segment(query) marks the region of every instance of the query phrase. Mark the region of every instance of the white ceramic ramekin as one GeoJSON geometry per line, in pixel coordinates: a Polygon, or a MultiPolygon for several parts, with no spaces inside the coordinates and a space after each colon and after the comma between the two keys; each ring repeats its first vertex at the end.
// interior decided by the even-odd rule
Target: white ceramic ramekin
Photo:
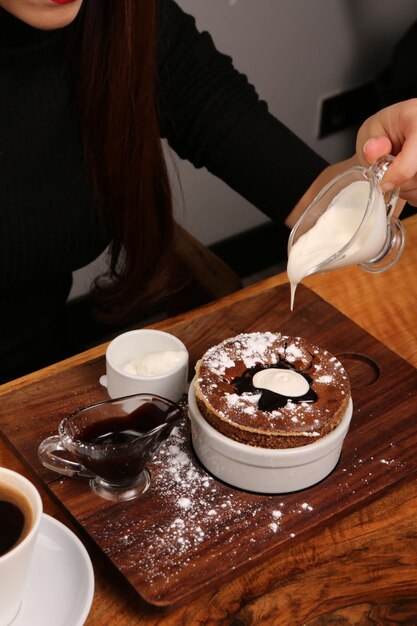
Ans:
{"type": "Polygon", "coordinates": [[[100,377],[100,383],[107,388],[110,398],[115,399],[140,393],[156,394],[175,402],[179,401],[187,389],[188,373],[188,352],[182,341],[175,336],[167,332],[154,329],[136,329],[121,334],[114,338],[109,344],[106,351],[106,375],[100,377]],[[133,375],[124,371],[124,366],[129,362],[137,359],[149,353],[160,351],[179,351],[184,352],[185,358],[171,370],[160,375],[148,376],[133,375]]]}
{"type": "Polygon", "coordinates": [[[343,442],[349,427],[353,409],[352,399],[340,423],[331,433],[311,444],[295,448],[279,449],[268,449],[251,446],[234,441],[215,430],[201,415],[195,397],[193,380],[189,390],[188,402],[194,451],[205,468],[216,477],[229,484],[244,490],[267,494],[292,492],[304,489],[317,483],[326,477],[336,466],[340,457],[343,442]]]}

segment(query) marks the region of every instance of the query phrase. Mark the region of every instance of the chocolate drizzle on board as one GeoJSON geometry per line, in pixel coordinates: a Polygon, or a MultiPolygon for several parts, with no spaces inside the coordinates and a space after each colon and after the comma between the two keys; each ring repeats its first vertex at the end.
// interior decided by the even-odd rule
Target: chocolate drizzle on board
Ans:
{"type": "MultiPolygon", "coordinates": [[[[313,380],[307,373],[300,371],[294,367],[285,359],[280,358],[279,362],[274,364],[259,364],[253,367],[246,369],[241,376],[235,378],[231,381],[238,395],[246,393],[260,393],[260,398],[258,402],[258,408],[262,411],[270,412],[285,406],[288,400],[296,404],[304,402],[311,403],[316,402],[318,398],[317,394],[311,387],[313,380]],[[270,390],[256,387],[253,383],[253,378],[258,371],[272,368],[292,370],[304,377],[309,385],[309,390],[303,396],[292,396],[279,394],[270,390]]],[[[314,356],[311,355],[313,360],[314,356]]]]}

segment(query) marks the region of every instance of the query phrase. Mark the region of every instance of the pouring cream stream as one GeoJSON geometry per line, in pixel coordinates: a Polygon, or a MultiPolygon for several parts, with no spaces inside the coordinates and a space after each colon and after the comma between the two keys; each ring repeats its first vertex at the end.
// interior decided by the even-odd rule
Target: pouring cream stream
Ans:
{"type": "Polygon", "coordinates": [[[366,181],[357,181],[350,184],[337,194],[312,228],[305,232],[293,245],[289,253],[287,269],[288,278],[291,286],[291,311],[293,309],[296,287],[301,280],[311,274],[369,261],[375,258],[383,249],[387,233],[386,208],[383,195],[376,192],[373,205],[370,211],[366,211],[370,194],[370,183],[366,181]],[[354,237],[353,243],[340,252],[354,237]]]}

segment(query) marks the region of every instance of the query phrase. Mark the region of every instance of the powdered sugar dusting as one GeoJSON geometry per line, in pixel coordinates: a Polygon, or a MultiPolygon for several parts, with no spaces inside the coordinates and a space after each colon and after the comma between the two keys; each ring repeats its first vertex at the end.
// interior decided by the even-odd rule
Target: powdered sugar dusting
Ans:
{"type": "Polygon", "coordinates": [[[317,378],[317,382],[322,383],[328,383],[332,382],[333,378],[331,375],[324,375],[317,378]]]}
{"type": "Polygon", "coordinates": [[[170,438],[162,447],[149,467],[152,477],[151,489],[140,500],[124,503],[102,505],[112,507],[110,515],[106,514],[104,524],[99,511],[88,519],[87,530],[113,562],[139,590],[154,589],[154,597],[159,598],[173,590],[192,589],[196,580],[200,585],[203,576],[214,578],[259,558],[264,558],[265,551],[302,536],[304,531],[313,528],[327,514],[328,508],[323,506],[322,494],[330,485],[333,511],[340,512],[354,500],[359,492],[371,493],[381,472],[405,472],[404,463],[395,460],[395,443],[378,456],[366,456],[355,449],[340,461],[332,476],[316,487],[296,493],[273,496],[249,493],[227,486],[209,475],[195,458],[190,445],[189,424],[184,424],[174,430],[170,438]],[[202,571],[199,563],[205,563],[202,571]]]}
{"type": "Polygon", "coordinates": [[[287,360],[291,362],[295,361],[297,359],[301,359],[305,356],[304,355],[303,351],[297,345],[293,343],[288,345],[285,352],[287,360]]]}
{"type": "MultiPolygon", "coordinates": [[[[254,366],[262,358],[266,351],[276,339],[278,335],[268,332],[262,333],[242,334],[236,337],[236,348],[238,353],[239,359],[243,360],[247,368],[254,366]]],[[[235,362],[226,351],[221,349],[227,345],[228,340],[224,340],[221,344],[214,346],[205,353],[204,357],[207,364],[213,372],[219,375],[223,375],[227,368],[234,367],[235,362]]]]}
{"type": "Polygon", "coordinates": [[[153,500],[160,516],[146,515],[146,494],[142,515],[132,516],[128,514],[129,508],[110,519],[105,531],[109,553],[116,564],[119,558],[124,560],[124,568],[127,573],[136,571],[139,566],[145,573],[148,582],[164,580],[164,585],[177,578],[183,569],[195,567],[198,555],[204,546],[205,555],[218,555],[219,551],[228,555],[230,559],[251,559],[261,545],[269,543],[271,535],[290,535],[285,523],[287,514],[308,512],[303,503],[288,507],[283,500],[276,501],[275,507],[269,508],[270,497],[242,492],[221,483],[208,474],[199,464],[190,450],[188,424],[174,429],[169,440],[163,446],[149,468],[153,477],[151,488],[153,500]],[[126,554],[129,560],[126,566],[126,554]]]}

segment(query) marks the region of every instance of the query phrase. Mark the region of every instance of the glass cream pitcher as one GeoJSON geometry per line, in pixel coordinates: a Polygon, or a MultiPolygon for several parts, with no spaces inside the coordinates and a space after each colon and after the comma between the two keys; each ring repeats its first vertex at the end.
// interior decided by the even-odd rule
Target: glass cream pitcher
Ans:
{"type": "Polygon", "coordinates": [[[396,188],[384,195],[381,189],[380,182],[393,159],[392,155],[385,155],[368,168],[358,166],[347,170],[336,177],[325,186],[302,215],[291,231],[288,244],[288,257],[287,272],[291,288],[291,310],[293,305],[296,286],[306,276],[324,272],[354,264],[369,272],[382,272],[393,266],[399,258],[403,250],[405,242],[405,234],[402,224],[393,214],[400,190],[396,188]]]}

